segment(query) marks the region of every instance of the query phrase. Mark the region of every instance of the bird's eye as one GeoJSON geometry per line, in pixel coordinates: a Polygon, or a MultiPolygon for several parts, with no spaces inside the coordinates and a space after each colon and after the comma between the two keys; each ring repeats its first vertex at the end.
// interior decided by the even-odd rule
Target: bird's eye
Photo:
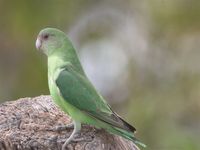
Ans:
{"type": "Polygon", "coordinates": [[[46,41],[49,37],[49,36],[48,34],[44,35],[43,39],[44,38],[46,41]]]}

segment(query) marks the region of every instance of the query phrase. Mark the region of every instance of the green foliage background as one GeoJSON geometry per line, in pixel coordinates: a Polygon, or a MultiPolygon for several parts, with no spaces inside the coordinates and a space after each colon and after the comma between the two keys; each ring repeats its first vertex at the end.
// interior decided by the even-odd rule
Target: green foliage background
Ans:
{"type": "MultiPolygon", "coordinates": [[[[129,61],[125,72],[128,72],[128,82],[125,84],[129,92],[128,96],[123,97],[121,101],[114,101],[116,95],[121,90],[109,92],[104,95],[112,105],[116,111],[137,128],[137,135],[144,143],[148,145],[147,149],[152,150],[200,150],[200,145],[199,141],[200,135],[200,53],[199,49],[200,45],[200,0],[151,0],[147,1],[125,0],[100,0],[78,0],[74,1],[64,0],[33,0],[24,0],[12,1],[0,0],[0,102],[17,99],[21,97],[34,96],[44,94],[48,94],[46,59],[42,54],[36,51],[35,46],[35,41],[38,33],[42,28],[49,27],[56,27],[68,33],[74,25],[78,24],[83,14],[87,15],[99,6],[120,10],[119,14],[125,11],[130,16],[136,17],[136,23],[139,19],[147,34],[142,35],[148,41],[147,48],[146,59],[138,64],[137,60],[133,57],[129,61]]],[[[88,37],[81,40],[82,44],[92,41],[101,39],[101,33],[106,32],[97,27],[95,30],[98,34],[89,34],[88,37]]],[[[121,79],[120,77],[114,82],[118,83],[121,79]]],[[[136,49],[135,54],[139,53],[140,49],[136,49]]],[[[100,20],[99,26],[104,25],[100,20]]],[[[88,28],[85,33],[89,32],[88,28]]],[[[89,27],[93,27],[92,23],[89,27]]],[[[100,19],[96,18],[97,22],[100,19]]],[[[117,24],[112,24],[113,27],[117,24]]],[[[113,70],[106,70],[111,72],[113,70]]]]}

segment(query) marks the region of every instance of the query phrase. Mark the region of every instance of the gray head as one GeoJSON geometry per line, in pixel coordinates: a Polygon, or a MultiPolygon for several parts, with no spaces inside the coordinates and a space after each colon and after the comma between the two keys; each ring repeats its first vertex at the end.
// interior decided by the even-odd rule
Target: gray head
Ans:
{"type": "Polygon", "coordinates": [[[41,30],[38,35],[37,38],[36,43],[36,47],[39,51],[40,50],[48,56],[50,55],[60,48],[63,47],[63,43],[64,45],[66,40],[68,43],[68,41],[67,37],[65,33],[55,28],[46,28],[42,30],[41,30]]]}

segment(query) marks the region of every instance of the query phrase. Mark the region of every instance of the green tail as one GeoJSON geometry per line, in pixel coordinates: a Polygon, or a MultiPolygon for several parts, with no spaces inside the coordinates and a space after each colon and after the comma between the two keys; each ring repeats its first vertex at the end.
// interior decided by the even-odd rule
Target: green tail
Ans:
{"type": "Polygon", "coordinates": [[[133,143],[134,143],[141,146],[145,148],[147,146],[141,142],[136,138],[134,136],[132,132],[129,132],[125,130],[114,127],[112,127],[112,131],[111,132],[118,135],[123,137],[129,140],[133,141],[133,143]]]}

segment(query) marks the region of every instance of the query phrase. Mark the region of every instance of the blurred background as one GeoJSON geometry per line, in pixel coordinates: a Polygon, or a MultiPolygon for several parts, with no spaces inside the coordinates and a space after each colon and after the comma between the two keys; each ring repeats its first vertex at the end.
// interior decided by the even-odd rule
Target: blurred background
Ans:
{"type": "Polygon", "coordinates": [[[200,0],[151,0],[147,1],[127,0],[75,0],[77,1],[53,0],[24,0],[12,1],[0,0],[0,103],[24,97],[31,97],[43,94],[49,94],[47,82],[47,76],[46,57],[35,49],[35,42],[38,32],[45,27],[56,27],[66,32],[76,48],[84,68],[88,76],[97,88],[112,106],[120,115],[137,128],[137,137],[146,144],[148,145],[147,150],[200,150],[200,144],[200,44],[200,0]]]}

